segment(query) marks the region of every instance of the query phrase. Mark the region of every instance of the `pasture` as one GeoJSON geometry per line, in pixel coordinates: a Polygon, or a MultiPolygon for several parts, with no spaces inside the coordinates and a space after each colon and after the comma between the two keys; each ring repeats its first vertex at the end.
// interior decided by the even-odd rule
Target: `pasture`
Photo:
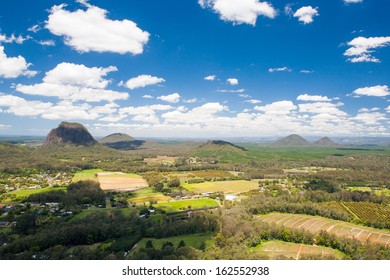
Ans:
{"type": "Polygon", "coordinates": [[[229,178],[234,176],[231,172],[222,170],[203,170],[201,171],[191,171],[191,173],[197,177],[202,178],[229,178]]]}
{"type": "Polygon", "coordinates": [[[302,259],[306,259],[311,257],[315,257],[323,259],[342,259],[346,256],[341,252],[334,249],[322,246],[318,246],[303,244],[291,243],[282,241],[275,240],[262,243],[255,247],[251,249],[258,252],[263,253],[271,259],[293,259],[297,260],[302,259]]]}
{"type": "Polygon", "coordinates": [[[150,239],[155,249],[161,249],[164,243],[171,242],[176,249],[181,240],[183,240],[186,246],[190,246],[198,249],[202,249],[202,247],[211,247],[214,243],[214,235],[210,233],[200,233],[196,234],[182,235],[178,236],[158,239],[154,238],[143,238],[134,246],[133,251],[138,249],[145,248],[146,244],[150,239]]]}
{"type": "Polygon", "coordinates": [[[144,188],[133,192],[134,196],[129,198],[127,202],[138,204],[148,203],[151,201],[156,201],[157,203],[170,201],[172,198],[161,193],[155,191],[151,188],[147,187],[149,188],[144,188]]]}
{"type": "Polygon", "coordinates": [[[53,191],[57,191],[61,190],[66,191],[66,187],[44,187],[46,188],[28,189],[19,189],[8,193],[1,196],[1,202],[6,203],[21,201],[29,196],[33,194],[43,193],[53,191]]]}
{"type": "Polygon", "coordinates": [[[188,184],[184,185],[184,188],[194,193],[199,194],[209,192],[221,192],[231,194],[237,194],[254,190],[258,188],[258,182],[254,181],[238,180],[232,181],[226,181],[208,182],[193,184],[188,184]]]}
{"type": "Polygon", "coordinates": [[[323,230],[335,235],[350,238],[354,238],[364,243],[368,241],[372,243],[377,243],[385,245],[390,245],[390,230],[381,230],[346,222],[339,221],[321,217],[296,214],[278,213],[272,213],[270,214],[262,215],[258,216],[263,222],[272,223],[288,228],[299,229],[304,229],[313,233],[317,233],[323,230]]]}
{"type": "Polygon", "coordinates": [[[75,182],[85,180],[91,180],[98,181],[97,177],[97,173],[99,172],[103,172],[103,170],[101,169],[87,169],[89,170],[85,170],[75,173],[74,178],[73,176],[72,182],[75,182]]]}
{"type": "Polygon", "coordinates": [[[197,199],[195,200],[184,200],[168,202],[155,204],[154,207],[158,208],[166,212],[167,213],[171,213],[183,211],[200,209],[205,208],[209,208],[218,207],[220,206],[215,200],[211,199],[197,199]]]}

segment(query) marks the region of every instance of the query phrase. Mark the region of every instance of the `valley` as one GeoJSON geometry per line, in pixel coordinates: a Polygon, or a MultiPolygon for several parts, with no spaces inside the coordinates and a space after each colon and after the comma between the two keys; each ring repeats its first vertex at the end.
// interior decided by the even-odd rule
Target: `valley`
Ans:
{"type": "Polygon", "coordinates": [[[220,140],[198,141],[154,141],[138,140],[120,132],[96,141],[82,124],[63,122],[49,133],[43,145],[25,145],[13,139],[14,144],[0,142],[0,259],[390,259],[390,146],[345,146],[326,137],[310,142],[298,135],[291,135],[271,144],[247,143],[232,143],[220,140]]]}

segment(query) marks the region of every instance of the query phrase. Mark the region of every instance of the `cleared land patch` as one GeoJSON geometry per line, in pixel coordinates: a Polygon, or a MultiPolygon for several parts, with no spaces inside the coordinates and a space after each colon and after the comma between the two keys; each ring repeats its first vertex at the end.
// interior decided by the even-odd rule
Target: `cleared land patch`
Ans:
{"type": "Polygon", "coordinates": [[[102,172],[104,171],[101,169],[90,169],[88,170],[84,170],[76,173],[73,178],[72,181],[73,182],[75,182],[83,180],[92,180],[97,181],[97,173],[102,172]]]}
{"type": "Polygon", "coordinates": [[[166,163],[167,164],[173,164],[178,158],[179,157],[162,156],[157,156],[159,157],[148,158],[144,158],[144,162],[152,164],[155,163],[162,164],[166,163]]]}
{"type": "Polygon", "coordinates": [[[197,194],[209,192],[222,192],[232,194],[237,194],[254,190],[258,188],[258,182],[254,181],[236,180],[231,181],[227,181],[207,182],[194,184],[190,184],[184,185],[184,188],[197,194]]]}
{"type": "Polygon", "coordinates": [[[191,173],[197,177],[202,178],[208,178],[206,177],[213,178],[229,178],[234,176],[231,172],[222,170],[206,170],[202,171],[192,171],[191,173]]]}
{"type": "Polygon", "coordinates": [[[134,197],[129,198],[128,200],[130,203],[134,203],[139,204],[148,203],[151,201],[159,203],[162,202],[166,202],[172,200],[172,198],[161,193],[155,191],[151,188],[146,188],[135,191],[134,192],[134,197]]]}
{"type": "Polygon", "coordinates": [[[344,254],[337,250],[330,248],[322,246],[317,246],[304,244],[300,244],[274,240],[265,242],[251,249],[265,254],[271,259],[293,259],[298,260],[307,258],[311,256],[314,257],[319,256],[324,259],[344,259],[344,254]]]}
{"type": "Polygon", "coordinates": [[[130,174],[119,172],[100,172],[96,174],[100,185],[101,189],[105,191],[133,191],[148,187],[147,182],[140,176],[136,174],[130,174]]]}
{"type": "Polygon", "coordinates": [[[134,246],[133,251],[135,251],[145,247],[147,242],[150,240],[152,242],[154,249],[161,249],[164,243],[171,242],[176,249],[181,240],[183,240],[186,246],[190,246],[201,250],[203,246],[206,247],[212,246],[214,243],[214,235],[210,233],[200,233],[198,234],[182,235],[178,236],[158,239],[154,238],[143,238],[134,246]]]}
{"type": "Polygon", "coordinates": [[[272,223],[289,228],[300,229],[304,229],[313,233],[317,233],[323,230],[335,235],[350,238],[354,238],[364,243],[368,241],[372,243],[378,243],[386,245],[390,245],[390,230],[381,230],[346,222],[338,221],[317,216],[312,216],[295,214],[279,213],[270,213],[272,214],[260,215],[259,217],[263,222],[272,223]]]}
{"type": "Polygon", "coordinates": [[[218,207],[220,206],[215,200],[211,199],[197,199],[195,200],[184,200],[168,202],[155,204],[155,207],[165,211],[166,213],[170,213],[183,211],[199,209],[208,208],[218,207]]]}

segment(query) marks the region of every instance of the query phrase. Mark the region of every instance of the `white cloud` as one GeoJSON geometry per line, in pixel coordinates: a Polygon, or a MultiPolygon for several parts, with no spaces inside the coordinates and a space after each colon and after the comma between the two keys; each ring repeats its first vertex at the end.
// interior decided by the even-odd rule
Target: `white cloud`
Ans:
{"type": "Polygon", "coordinates": [[[145,45],[149,39],[149,33],[140,29],[134,21],[126,20],[112,20],[107,18],[107,11],[98,7],[88,4],[86,10],[79,10],[72,12],[65,10],[66,4],[57,5],[52,7],[45,27],[52,33],[58,36],[64,36],[65,43],[80,52],[88,52],[92,51],[101,52],[110,52],[124,54],[129,53],[134,55],[141,54],[145,45]]]}
{"type": "Polygon", "coordinates": [[[111,66],[106,68],[98,67],[87,67],[83,65],[68,63],[60,63],[53,69],[47,72],[42,83],[30,85],[24,85],[20,84],[16,85],[16,90],[24,94],[54,97],[65,100],[83,100],[89,102],[99,102],[104,100],[111,101],[122,99],[126,99],[129,97],[128,93],[115,91],[106,89],[110,81],[103,78],[112,71],[117,71],[117,67],[111,66]]]}
{"type": "Polygon", "coordinates": [[[364,1],[362,0],[344,0],[344,3],[348,4],[353,3],[360,3],[364,1]]]}
{"type": "Polygon", "coordinates": [[[143,95],[142,97],[146,99],[153,99],[153,96],[149,95],[143,95]]]}
{"type": "Polygon", "coordinates": [[[0,77],[7,78],[16,78],[20,76],[26,76],[30,77],[34,76],[38,73],[35,71],[28,70],[28,69],[32,64],[26,62],[25,58],[20,55],[16,57],[7,57],[7,56],[4,52],[4,46],[0,46],[0,77]]]}
{"type": "Polygon", "coordinates": [[[11,125],[0,124],[0,129],[6,129],[12,127],[11,125]]]}
{"type": "Polygon", "coordinates": [[[169,103],[178,103],[180,101],[180,97],[179,93],[175,93],[168,95],[164,96],[160,96],[156,98],[158,99],[169,103]]]}
{"type": "Polygon", "coordinates": [[[285,6],[284,11],[286,15],[290,17],[293,16],[294,13],[292,8],[292,4],[288,4],[286,5],[285,6]]]}
{"type": "Polygon", "coordinates": [[[383,47],[390,45],[390,36],[385,37],[371,37],[367,38],[363,37],[358,37],[347,43],[351,47],[344,52],[344,56],[348,56],[348,61],[355,63],[360,62],[373,62],[377,63],[381,61],[372,55],[375,49],[383,47]]]}
{"type": "Polygon", "coordinates": [[[37,24],[38,25],[34,25],[27,29],[27,31],[29,31],[35,33],[37,33],[40,29],[41,31],[41,27],[37,24]]]}
{"type": "Polygon", "coordinates": [[[388,86],[386,85],[376,85],[378,86],[369,87],[359,88],[353,91],[354,94],[356,94],[356,96],[363,96],[361,95],[367,96],[382,97],[389,96],[390,94],[390,90],[388,86]]]}
{"type": "Polygon", "coordinates": [[[54,40],[41,40],[39,41],[34,41],[37,43],[43,46],[55,46],[56,44],[54,40]]]}
{"type": "Polygon", "coordinates": [[[247,94],[238,94],[239,97],[246,98],[251,98],[253,97],[247,94]]]}
{"type": "Polygon", "coordinates": [[[290,68],[285,66],[286,67],[274,68],[270,68],[269,67],[268,72],[272,73],[275,72],[292,72],[292,68],[291,70],[290,68]]]}
{"type": "Polygon", "coordinates": [[[302,7],[295,12],[293,16],[299,18],[297,19],[305,24],[313,23],[311,22],[315,21],[312,19],[316,16],[319,16],[318,10],[317,9],[319,8],[314,8],[310,6],[305,6],[303,7],[302,7]]]}
{"type": "Polygon", "coordinates": [[[197,98],[191,98],[193,99],[188,99],[183,102],[187,103],[196,103],[198,101],[197,98]]]}
{"type": "Polygon", "coordinates": [[[224,89],[220,90],[217,90],[217,92],[226,93],[242,93],[246,91],[246,89],[242,88],[243,89],[231,90],[224,89]]]}
{"type": "Polygon", "coordinates": [[[360,113],[356,115],[353,119],[364,123],[368,125],[373,125],[378,124],[381,122],[379,121],[387,120],[387,118],[385,118],[385,114],[377,112],[370,112],[368,113],[360,113]]]}
{"type": "Polygon", "coordinates": [[[308,74],[315,72],[312,70],[307,70],[304,69],[299,71],[301,72],[299,73],[308,74]]]}
{"type": "Polygon", "coordinates": [[[139,75],[139,76],[129,79],[124,85],[128,88],[132,90],[138,88],[142,88],[151,85],[159,84],[160,83],[165,82],[165,79],[149,75],[139,75]]]}
{"type": "Polygon", "coordinates": [[[304,101],[331,101],[332,99],[326,96],[314,95],[304,94],[297,96],[297,100],[304,101]]]}
{"type": "Polygon", "coordinates": [[[23,44],[25,40],[33,39],[31,38],[33,37],[29,36],[24,37],[20,35],[17,37],[13,34],[9,37],[3,34],[0,34],[0,43],[11,43],[16,42],[18,44],[23,44]]]}
{"type": "Polygon", "coordinates": [[[254,109],[258,111],[264,112],[265,114],[274,115],[279,115],[288,114],[292,112],[298,108],[292,103],[294,102],[284,100],[283,101],[279,101],[265,105],[266,106],[255,106],[254,109]]]}
{"type": "Polygon", "coordinates": [[[216,75],[211,75],[204,77],[204,80],[212,81],[216,80],[216,75]]]}
{"type": "Polygon", "coordinates": [[[389,106],[385,109],[386,111],[386,112],[390,113],[390,106],[389,106]]]}
{"type": "Polygon", "coordinates": [[[345,104],[341,103],[336,103],[336,104],[328,102],[316,102],[312,103],[300,104],[298,105],[299,109],[300,114],[301,113],[322,114],[326,114],[340,117],[347,116],[347,114],[336,107],[339,107],[345,104]]]}
{"type": "Polygon", "coordinates": [[[381,109],[379,108],[376,107],[372,108],[368,109],[370,108],[361,108],[357,111],[360,113],[364,113],[371,112],[379,111],[381,109]]]}
{"type": "Polygon", "coordinates": [[[233,22],[233,24],[249,24],[255,26],[256,24],[257,17],[261,15],[270,18],[276,18],[277,13],[271,4],[267,2],[263,2],[256,0],[242,0],[238,1],[234,0],[198,0],[198,2],[202,8],[211,8],[214,12],[219,14],[221,19],[225,21],[233,22]]]}
{"type": "Polygon", "coordinates": [[[240,84],[239,83],[238,79],[234,78],[229,78],[225,81],[227,81],[227,83],[233,86],[240,84]]]}
{"type": "Polygon", "coordinates": [[[249,100],[248,100],[243,101],[249,103],[254,104],[258,104],[262,102],[262,101],[255,99],[251,99],[249,100]]]}

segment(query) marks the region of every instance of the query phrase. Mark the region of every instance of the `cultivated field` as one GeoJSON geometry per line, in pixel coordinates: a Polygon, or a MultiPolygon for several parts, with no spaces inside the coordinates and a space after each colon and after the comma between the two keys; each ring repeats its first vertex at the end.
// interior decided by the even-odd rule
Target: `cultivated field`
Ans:
{"type": "Polygon", "coordinates": [[[130,174],[119,172],[98,172],[97,177],[100,184],[101,189],[105,191],[133,191],[148,187],[147,182],[140,176],[136,174],[130,174]]]}
{"type": "Polygon", "coordinates": [[[279,241],[268,241],[259,245],[252,249],[265,254],[271,259],[293,259],[297,260],[302,259],[306,259],[311,256],[316,257],[320,256],[323,259],[344,259],[344,254],[337,250],[330,248],[322,246],[315,246],[311,245],[301,244],[279,241]]]}
{"type": "Polygon", "coordinates": [[[66,187],[45,187],[47,188],[27,189],[21,189],[10,192],[6,194],[2,195],[0,201],[4,203],[8,203],[13,202],[20,201],[24,199],[33,194],[43,193],[53,191],[57,191],[61,190],[66,191],[66,187]]]}
{"type": "Polygon", "coordinates": [[[134,203],[139,204],[148,203],[151,201],[156,201],[157,203],[170,201],[172,198],[164,195],[155,191],[151,188],[143,188],[145,189],[141,189],[134,192],[134,197],[129,198],[128,200],[130,203],[134,203]]]}
{"type": "Polygon", "coordinates": [[[159,157],[145,158],[144,157],[144,162],[152,164],[161,164],[165,163],[168,164],[172,164],[178,159],[177,157],[163,156],[157,156],[159,157]]]}
{"type": "Polygon", "coordinates": [[[259,216],[261,220],[268,223],[272,223],[289,228],[300,229],[304,229],[313,233],[317,233],[323,230],[336,235],[350,238],[354,238],[364,243],[368,241],[372,243],[378,243],[386,245],[390,245],[390,230],[381,230],[349,223],[316,216],[281,213],[273,213],[259,216]]]}
{"type": "Polygon", "coordinates": [[[237,180],[235,181],[227,181],[207,182],[194,184],[190,184],[184,185],[184,188],[195,193],[218,192],[233,194],[237,194],[257,189],[258,187],[258,182],[254,181],[237,180]]]}
{"type": "Polygon", "coordinates": [[[179,212],[182,211],[200,209],[205,208],[209,208],[218,207],[220,206],[215,200],[211,199],[198,199],[194,200],[184,200],[168,202],[155,204],[155,207],[163,210],[167,213],[179,212]]]}

